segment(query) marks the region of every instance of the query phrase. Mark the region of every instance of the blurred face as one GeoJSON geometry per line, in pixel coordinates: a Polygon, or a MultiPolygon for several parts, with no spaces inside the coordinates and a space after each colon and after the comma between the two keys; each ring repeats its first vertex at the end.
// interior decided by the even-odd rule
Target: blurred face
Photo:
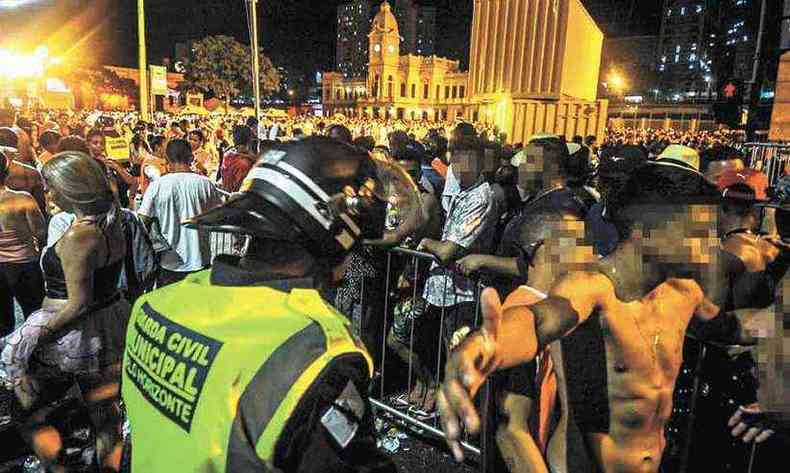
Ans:
{"type": "Polygon", "coordinates": [[[477,152],[465,150],[454,151],[451,156],[452,171],[459,183],[462,189],[470,188],[479,179],[481,172],[481,158],[477,152]]]}
{"type": "Polygon", "coordinates": [[[105,138],[100,135],[93,135],[88,142],[88,146],[92,156],[97,157],[103,156],[105,153],[105,138]]]}

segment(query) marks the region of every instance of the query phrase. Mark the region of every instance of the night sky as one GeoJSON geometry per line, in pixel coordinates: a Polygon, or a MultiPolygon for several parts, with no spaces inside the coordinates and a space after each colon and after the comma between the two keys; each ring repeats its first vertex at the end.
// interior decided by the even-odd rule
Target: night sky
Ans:
{"type": "MultiPolygon", "coordinates": [[[[32,49],[36,45],[46,41],[53,55],[61,55],[70,50],[68,59],[76,63],[136,66],[137,29],[136,24],[136,0],[30,0],[30,6],[0,12],[0,47],[14,46],[32,49]]],[[[315,71],[333,69],[336,31],[336,7],[344,0],[259,0],[259,10],[262,45],[275,64],[285,66],[297,73],[310,74],[315,71]]],[[[146,0],[147,31],[150,64],[161,63],[163,58],[172,57],[175,42],[188,39],[196,39],[213,34],[228,34],[246,43],[249,39],[243,0],[146,0]]],[[[417,3],[437,6],[437,54],[463,61],[461,66],[466,68],[473,0],[424,0],[417,3]]]]}

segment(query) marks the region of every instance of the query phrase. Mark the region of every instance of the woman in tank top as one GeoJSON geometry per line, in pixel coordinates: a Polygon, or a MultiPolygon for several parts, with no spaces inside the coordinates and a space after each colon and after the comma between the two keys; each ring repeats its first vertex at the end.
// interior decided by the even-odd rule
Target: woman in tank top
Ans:
{"type": "Polygon", "coordinates": [[[0,379],[13,390],[23,409],[18,409],[24,436],[43,463],[55,471],[81,460],[70,457],[62,437],[55,428],[45,424],[45,416],[76,382],[91,414],[97,440],[96,452],[102,471],[118,471],[121,456],[119,401],[119,381],[126,325],[130,314],[130,306],[117,291],[126,245],[119,214],[120,210],[102,166],[84,153],[66,152],[55,156],[41,169],[49,197],[61,209],[75,214],[76,220],[59,240],[44,250],[41,260],[44,275],[46,296],[41,309],[30,316],[21,327],[0,341],[0,379]]]}

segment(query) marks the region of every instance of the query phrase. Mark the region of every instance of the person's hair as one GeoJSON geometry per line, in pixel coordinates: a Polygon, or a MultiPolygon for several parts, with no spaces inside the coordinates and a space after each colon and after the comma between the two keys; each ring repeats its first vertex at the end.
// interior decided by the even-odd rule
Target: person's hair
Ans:
{"type": "Polygon", "coordinates": [[[56,146],[61,138],[60,134],[52,130],[45,130],[39,137],[39,142],[42,147],[46,148],[50,146],[56,146]]]}
{"type": "Polygon", "coordinates": [[[166,142],[166,138],[162,135],[152,135],[149,139],[149,143],[152,151],[156,150],[157,148],[161,146],[166,142]]]}
{"type": "Polygon", "coordinates": [[[722,205],[723,212],[730,213],[742,218],[749,215],[753,208],[754,199],[756,196],[754,189],[743,183],[738,183],[727,187],[723,192],[722,205]],[[737,195],[740,197],[727,197],[731,194],[737,195]]]}
{"type": "Polygon", "coordinates": [[[294,137],[303,136],[304,134],[302,128],[297,127],[292,129],[292,134],[294,137]]]}
{"type": "Polygon", "coordinates": [[[205,136],[203,132],[199,129],[194,129],[189,132],[188,136],[192,136],[193,135],[198,137],[201,143],[205,143],[205,136]]]}
{"type": "Polygon", "coordinates": [[[8,174],[8,169],[9,161],[5,154],[0,150],[0,184],[4,184],[8,174]]]}
{"type": "Polygon", "coordinates": [[[477,159],[478,166],[481,170],[483,169],[484,149],[480,140],[480,139],[475,136],[465,136],[461,138],[454,140],[452,146],[451,153],[471,153],[475,155],[477,159]]]}
{"type": "Polygon", "coordinates": [[[671,214],[686,211],[690,205],[721,205],[721,194],[715,185],[708,181],[700,173],[681,166],[652,162],[648,162],[633,171],[629,178],[616,194],[611,196],[606,203],[607,216],[617,228],[621,241],[629,238],[634,223],[641,223],[647,230],[665,224],[671,214]]]}
{"type": "MultiPolygon", "coordinates": [[[[113,207],[117,207],[105,169],[99,162],[91,158],[87,153],[68,151],[57,154],[42,167],[42,176],[48,186],[52,189],[73,208],[89,215],[95,215],[111,211],[113,207]]],[[[108,224],[112,223],[112,219],[108,219],[108,224]]]]}
{"type": "Polygon", "coordinates": [[[58,143],[56,151],[57,153],[66,152],[78,152],[90,155],[90,151],[86,140],[79,136],[74,135],[70,135],[61,138],[58,143]]]}
{"type": "Polygon", "coordinates": [[[246,126],[251,127],[249,128],[256,127],[256,129],[258,125],[258,121],[257,118],[253,117],[248,117],[246,121],[246,126]]]}
{"type": "Polygon", "coordinates": [[[170,128],[180,128],[180,126],[179,122],[175,121],[174,121],[170,123],[170,128]]]}
{"type": "Polygon", "coordinates": [[[131,141],[131,142],[135,149],[140,148],[138,147],[142,146],[144,150],[150,153],[151,149],[148,143],[143,137],[142,135],[138,134],[134,136],[133,137],[131,141]]]}
{"type": "Polygon", "coordinates": [[[530,145],[538,146],[544,149],[544,170],[549,170],[553,168],[560,176],[567,179],[576,177],[579,172],[578,163],[571,159],[566,143],[560,137],[543,137],[532,141],[531,140],[530,145]]]}
{"type": "Polygon", "coordinates": [[[12,126],[15,122],[16,118],[16,114],[14,110],[5,108],[0,108],[0,126],[12,126]]]}
{"type": "Polygon", "coordinates": [[[105,136],[101,129],[96,128],[92,128],[87,134],[85,140],[89,142],[90,142],[91,139],[96,136],[99,136],[103,138],[105,136]]]}
{"type": "Polygon", "coordinates": [[[169,141],[166,148],[166,157],[168,163],[176,163],[188,165],[192,163],[193,159],[193,153],[191,147],[187,141],[182,139],[174,139],[169,141]]]}
{"type": "Polygon", "coordinates": [[[400,159],[399,156],[405,153],[405,150],[410,140],[407,134],[403,131],[394,131],[388,135],[389,146],[392,156],[396,159],[400,159]]]}
{"type": "Polygon", "coordinates": [[[341,142],[349,144],[353,143],[353,138],[352,134],[348,128],[342,125],[338,124],[334,124],[327,129],[326,135],[341,142]]]}
{"type": "Polygon", "coordinates": [[[0,128],[0,146],[4,146],[14,148],[18,148],[18,136],[14,130],[10,128],[0,128]]]}
{"type": "Polygon", "coordinates": [[[361,136],[354,140],[352,144],[357,147],[364,150],[369,152],[373,150],[375,146],[375,139],[370,136],[361,136]]]}
{"type": "Polygon", "coordinates": [[[572,138],[572,142],[578,144],[584,144],[584,140],[582,136],[580,135],[576,135],[572,138]]]}
{"type": "Polygon", "coordinates": [[[252,137],[252,133],[249,127],[242,125],[235,125],[233,128],[233,136],[234,142],[236,146],[242,146],[249,145],[252,137]]]}
{"type": "Polygon", "coordinates": [[[594,135],[588,135],[584,140],[584,144],[588,146],[590,146],[594,143],[597,142],[597,137],[594,135]]]}

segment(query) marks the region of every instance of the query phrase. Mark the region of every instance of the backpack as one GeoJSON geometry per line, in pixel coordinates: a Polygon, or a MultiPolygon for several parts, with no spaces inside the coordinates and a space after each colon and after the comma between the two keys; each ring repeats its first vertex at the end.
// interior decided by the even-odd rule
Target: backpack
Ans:
{"type": "Polygon", "coordinates": [[[143,224],[135,213],[127,209],[121,210],[122,225],[126,239],[126,254],[120,286],[126,289],[128,299],[132,302],[143,294],[152,290],[159,270],[159,258],[154,249],[153,243],[147,233],[143,224]]]}

